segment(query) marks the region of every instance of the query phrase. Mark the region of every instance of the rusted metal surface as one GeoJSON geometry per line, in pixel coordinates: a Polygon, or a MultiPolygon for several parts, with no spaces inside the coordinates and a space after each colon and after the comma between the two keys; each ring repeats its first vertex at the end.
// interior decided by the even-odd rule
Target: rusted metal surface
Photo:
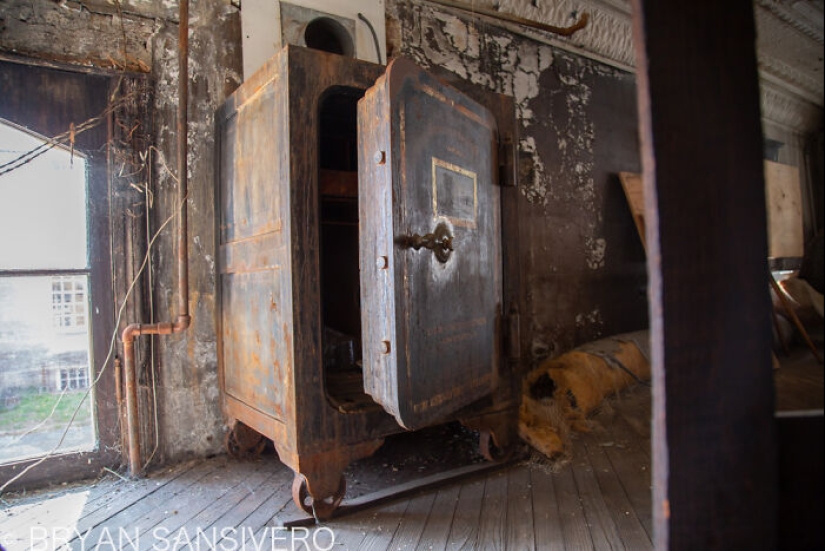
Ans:
{"type": "MultiPolygon", "coordinates": [[[[242,85],[226,102],[217,115],[218,141],[220,340],[219,345],[223,408],[229,424],[242,423],[273,440],[281,460],[300,476],[295,498],[298,507],[323,503],[322,516],[338,502],[341,474],[350,462],[374,454],[386,436],[404,429],[365,393],[360,358],[365,313],[359,306],[359,232],[368,231],[356,205],[363,188],[358,176],[356,101],[382,75],[383,67],[357,60],[288,45],[242,85]],[[330,348],[346,365],[329,364],[330,348]]],[[[466,225],[484,228],[474,232],[500,235],[500,203],[484,194],[499,192],[488,190],[477,194],[478,204],[448,204],[458,216],[445,222],[456,239],[451,259],[441,264],[432,253],[397,247],[383,258],[371,255],[373,269],[394,254],[417,255],[431,263],[491,280],[490,292],[477,286],[460,294],[459,300],[486,303],[487,312],[448,320],[445,324],[468,326],[461,334],[487,331],[484,383],[474,399],[488,395],[488,400],[462,412],[461,419],[472,419],[485,412],[505,412],[513,421],[516,404],[513,389],[509,368],[497,360],[500,343],[498,309],[502,308],[502,278],[497,239],[474,254],[466,225]],[[473,221],[459,219],[472,214],[473,221]]],[[[487,111],[453,91],[460,110],[486,133],[486,153],[469,146],[466,153],[485,166],[475,169],[489,189],[497,172],[494,119],[487,111]]],[[[501,434],[495,437],[506,442],[516,424],[479,422],[481,426],[501,434]]],[[[433,423],[456,419],[455,409],[469,403],[465,401],[432,415],[433,423]]],[[[403,235],[431,233],[437,225],[405,226],[403,235]]],[[[389,156],[368,151],[369,162],[389,162],[389,156]]],[[[459,163],[460,154],[441,154],[444,162],[459,163]]],[[[417,347],[427,348],[430,336],[422,332],[417,347]]],[[[448,359],[475,352],[454,348],[448,359]]],[[[432,194],[425,210],[424,220],[432,219],[432,194]]],[[[502,113],[513,112],[512,102],[498,105],[502,113]]],[[[432,397],[441,402],[446,386],[432,397]]],[[[376,344],[393,347],[388,337],[376,344]]],[[[442,196],[441,206],[456,196],[442,196]]],[[[428,158],[427,174],[435,169],[428,158]]],[[[467,375],[453,377],[460,384],[467,375]]],[[[427,296],[427,288],[414,290],[427,296]]],[[[453,379],[435,384],[453,384],[453,379]]]]}
{"type": "Polygon", "coordinates": [[[341,502],[346,492],[346,480],[343,474],[339,477],[339,482],[338,486],[333,493],[328,496],[320,498],[313,497],[310,493],[308,488],[307,479],[301,473],[296,473],[293,481],[292,490],[293,501],[305,512],[313,515],[313,518],[317,520],[324,520],[330,518],[341,502]]]}
{"type": "Polygon", "coordinates": [[[405,427],[412,430],[437,422],[476,400],[492,392],[500,358],[498,325],[502,307],[500,193],[498,185],[496,122],[490,111],[450,86],[445,85],[408,60],[399,57],[390,64],[386,73],[359,105],[361,284],[365,390],[405,427]],[[454,237],[436,247],[434,236],[431,241],[437,255],[415,253],[415,240],[404,236],[435,234],[440,226],[454,237]],[[375,152],[382,152],[379,163],[374,162],[375,152]]]}
{"type": "MultiPolygon", "coordinates": [[[[324,500],[335,493],[342,472],[351,461],[372,454],[382,442],[382,436],[400,430],[380,408],[343,415],[327,398],[322,350],[324,334],[321,318],[322,272],[318,249],[322,233],[320,206],[322,194],[351,200],[357,195],[357,180],[352,170],[321,170],[318,147],[319,110],[330,88],[367,89],[380,73],[380,66],[290,46],[275,57],[231,96],[218,114],[219,239],[220,339],[220,363],[224,411],[230,423],[239,420],[274,441],[281,460],[306,479],[307,498],[324,500]]],[[[335,226],[329,233],[342,234],[344,226],[335,226]]],[[[357,264],[357,247],[349,256],[357,264]]]]}
{"type": "Polygon", "coordinates": [[[177,253],[178,283],[178,311],[179,321],[185,323],[180,330],[185,330],[189,324],[189,287],[188,246],[188,209],[186,205],[188,198],[188,125],[189,77],[188,69],[189,49],[189,0],[179,0],[178,65],[178,95],[177,118],[177,155],[179,227],[177,253]]]}

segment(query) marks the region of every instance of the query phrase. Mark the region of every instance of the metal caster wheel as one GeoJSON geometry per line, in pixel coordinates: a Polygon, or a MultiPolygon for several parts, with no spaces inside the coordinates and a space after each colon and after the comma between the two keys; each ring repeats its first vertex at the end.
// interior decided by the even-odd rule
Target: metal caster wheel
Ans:
{"type": "Polygon", "coordinates": [[[345,476],[341,475],[338,488],[334,494],[323,499],[316,499],[309,494],[306,478],[301,474],[297,473],[294,479],[292,489],[293,500],[297,506],[307,513],[312,515],[318,520],[324,520],[330,518],[343,499],[346,489],[346,483],[345,476]]]}

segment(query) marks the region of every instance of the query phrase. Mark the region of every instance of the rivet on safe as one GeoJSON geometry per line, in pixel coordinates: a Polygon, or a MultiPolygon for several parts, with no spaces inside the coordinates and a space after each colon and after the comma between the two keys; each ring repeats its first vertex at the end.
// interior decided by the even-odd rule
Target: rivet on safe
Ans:
{"type": "Polygon", "coordinates": [[[386,156],[384,151],[378,151],[374,153],[373,158],[375,163],[378,164],[384,164],[386,160],[386,156]]]}
{"type": "Polygon", "coordinates": [[[381,353],[385,354],[389,354],[391,351],[391,346],[390,341],[386,340],[382,340],[381,343],[380,347],[381,353]]]}
{"type": "Polygon", "coordinates": [[[379,256],[376,261],[376,265],[379,270],[387,269],[388,267],[388,257],[386,256],[379,256]]]}

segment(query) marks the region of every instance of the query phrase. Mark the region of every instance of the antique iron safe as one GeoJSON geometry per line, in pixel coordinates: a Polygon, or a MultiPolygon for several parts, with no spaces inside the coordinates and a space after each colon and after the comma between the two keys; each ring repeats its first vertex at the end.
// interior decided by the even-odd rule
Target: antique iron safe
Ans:
{"type": "Polygon", "coordinates": [[[514,444],[518,407],[517,271],[514,266],[517,246],[517,208],[513,154],[514,112],[511,98],[478,91],[484,105],[433,77],[407,59],[397,59],[387,67],[300,47],[286,46],[227,100],[218,115],[220,362],[223,407],[229,422],[228,449],[238,451],[254,449],[262,436],[272,440],[282,461],[296,472],[293,494],[297,505],[321,518],[330,515],[345,494],[344,470],[351,461],[373,454],[387,435],[455,420],[480,431],[480,451],[491,459],[514,444]]]}

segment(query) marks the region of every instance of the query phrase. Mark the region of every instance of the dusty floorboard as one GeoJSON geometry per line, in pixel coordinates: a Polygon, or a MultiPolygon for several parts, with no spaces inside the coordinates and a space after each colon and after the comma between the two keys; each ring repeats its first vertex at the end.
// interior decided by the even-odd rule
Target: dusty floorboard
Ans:
{"type": "MultiPolygon", "coordinates": [[[[296,514],[291,498],[292,472],[271,453],[256,461],[238,462],[223,456],[164,468],[141,480],[124,480],[110,474],[95,482],[61,487],[28,495],[5,496],[0,511],[0,542],[7,551],[54,549],[66,544],[73,549],[219,549],[223,550],[322,549],[326,550],[445,549],[536,549],[557,551],[591,549],[650,550],[652,533],[650,482],[650,395],[648,387],[637,386],[607,401],[590,424],[591,432],[576,435],[570,460],[553,463],[531,457],[497,472],[477,475],[309,528],[279,529],[280,521],[296,514]]],[[[461,428],[441,427],[415,434],[402,435],[372,457],[352,465],[347,472],[349,499],[442,470],[481,461],[470,445],[474,435],[461,428]]],[[[823,370],[803,351],[783,359],[783,367],[775,372],[778,409],[822,409],[823,370]]]]}
{"type": "MultiPolygon", "coordinates": [[[[529,458],[501,471],[478,475],[316,526],[288,531],[277,527],[282,518],[295,514],[290,493],[292,474],[273,454],[256,461],[240,462],[221,457],[178,465],[155,472],[142,480],[122,480],[110,475],[96,482],[12,498],[4,504],[0,519],[0,541],[8,551],[57,548],[68,542],[72,549],[343,549],[534,549],[569,550],[614,548],[638,550],[651,548],[650,518],[649,391],[642,386],[611,400],[593,421],[593,430],[574,439],[573,459],[559,464],[529,458]]],[[[432,471],[446,461],[477,461],[477,457],[462,449],[468,434],[440,429],[425,436],[430,440],[448,438],[453,449],[448,457],[414,442],[402,442],[347,471],[355,496],[432,471]]]]}

